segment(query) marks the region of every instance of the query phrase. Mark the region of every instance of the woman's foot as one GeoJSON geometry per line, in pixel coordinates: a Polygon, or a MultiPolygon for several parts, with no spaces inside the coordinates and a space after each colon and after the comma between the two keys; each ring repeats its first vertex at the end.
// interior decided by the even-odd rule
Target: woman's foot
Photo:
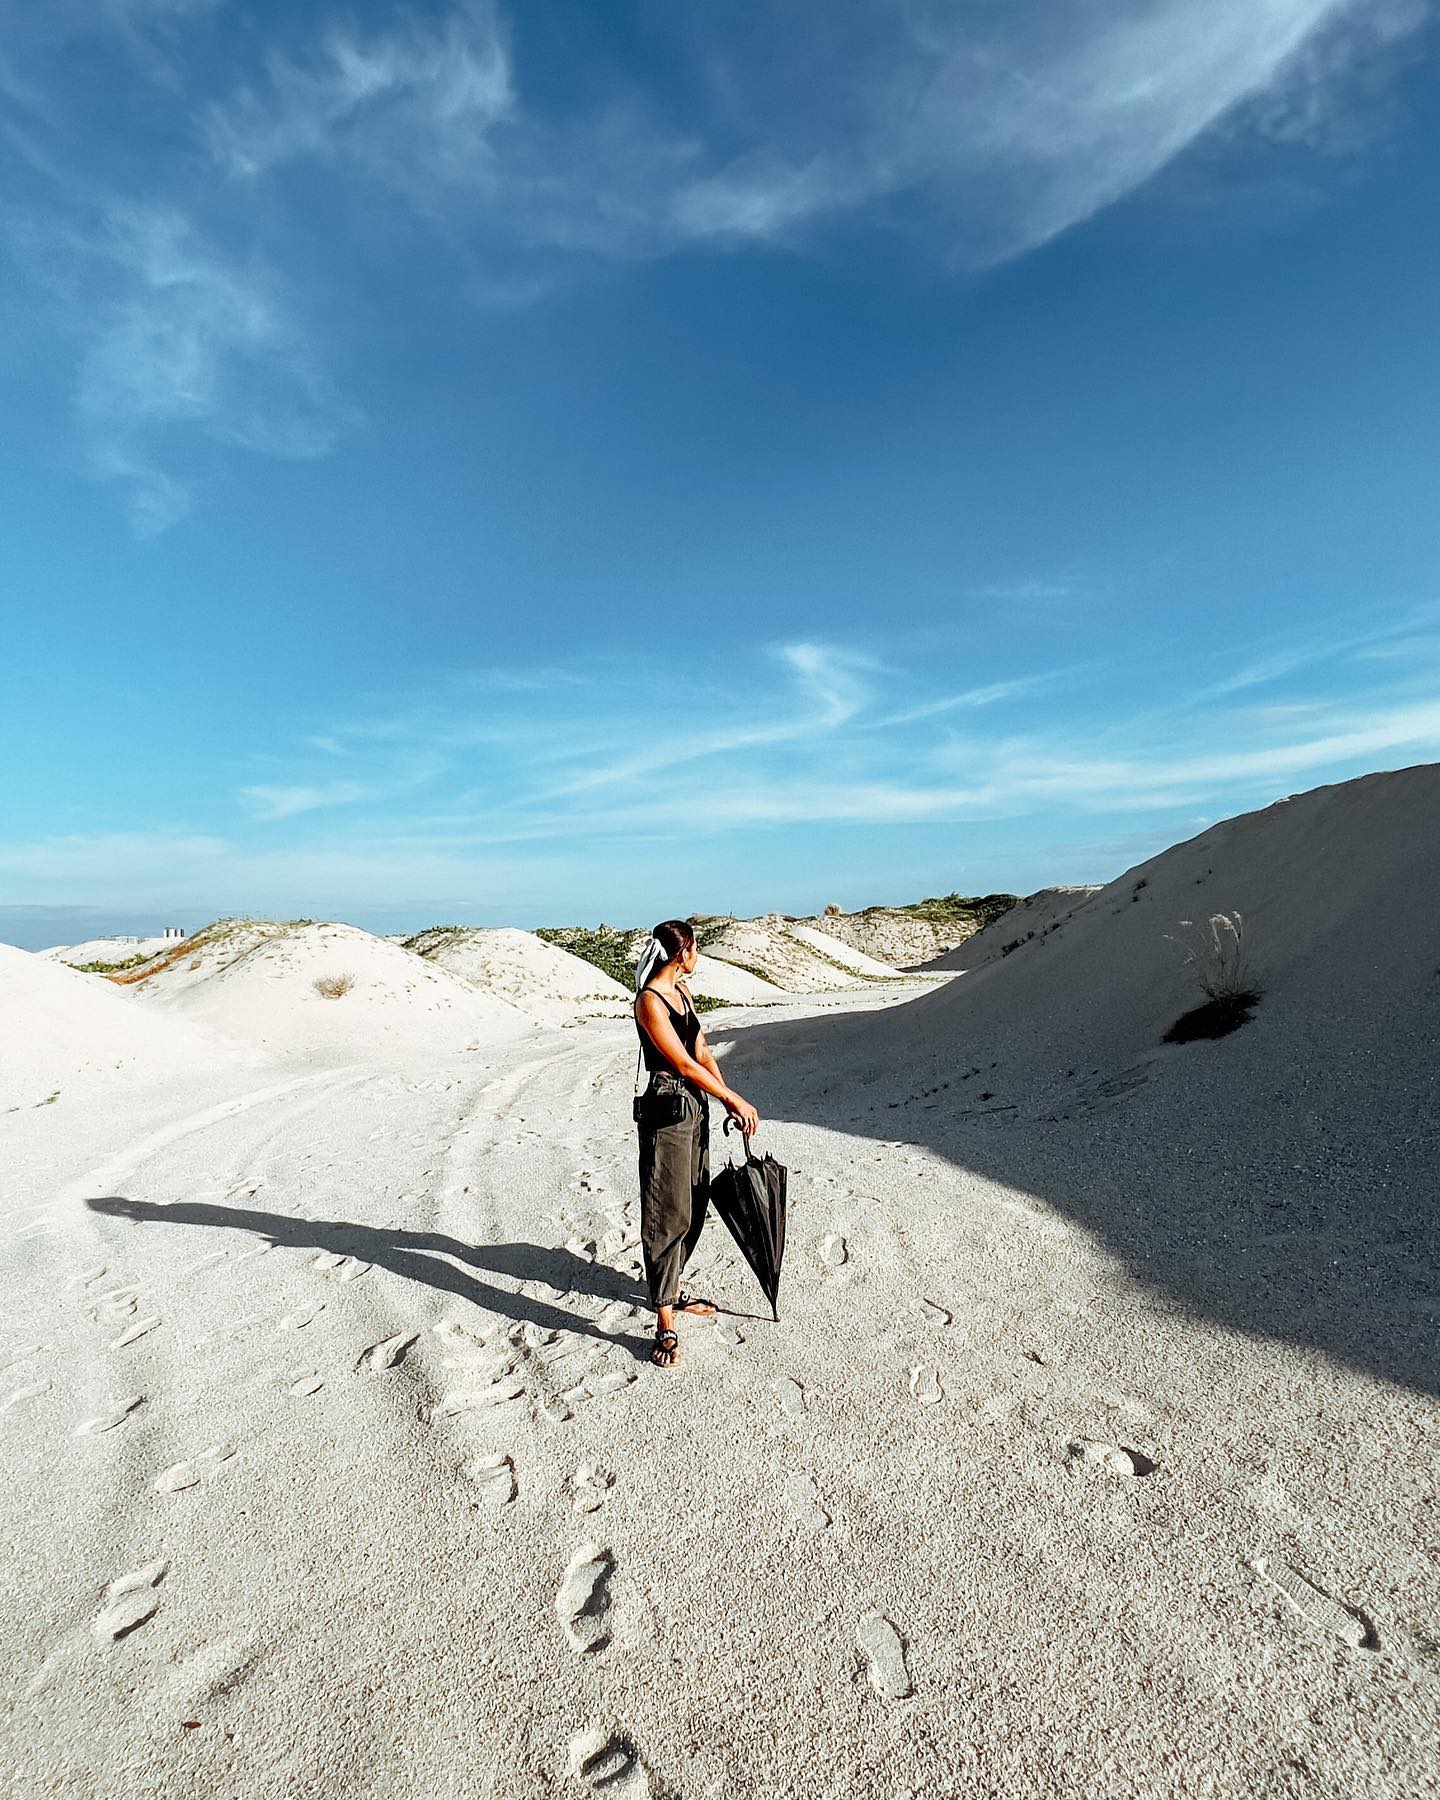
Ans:
{"type": "Polygon", "coordinates": [[[674,1365],[678,1356],[678,1334],[672,1329],[658,1328],[654,1345],[650,1354],[650,1360],[658,1367],[667,1368],[674,1365]]]}
{"type": "Polygon", "coordinates": [[[714,1316],[717,1311],[716,1305],[708,1299],[698,1296],[692,1296],[683,1291],[679,1295],[675,1304],[676,1310],[698,1316],[714,1316]]]}

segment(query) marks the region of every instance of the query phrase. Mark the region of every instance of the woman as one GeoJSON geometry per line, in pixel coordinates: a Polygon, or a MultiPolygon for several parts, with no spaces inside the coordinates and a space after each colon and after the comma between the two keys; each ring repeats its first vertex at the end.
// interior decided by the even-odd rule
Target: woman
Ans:
{"type": "Polygon", "coordinates": [[[642,1251],[651,1301],[657,1313],[657,1329],[650,1360],[659,1367],[672,1367],[678,1357],[677,1312],[713,1317],[714,1303],[679,1289],[680,1276],[699,1239],[709,1203],[708,1094],[720,1100],[749,1137],[759,1124],[756,1109],[726,1085],[705,1039],[694,1004],[681,981],[697,967],[698,955],[693,929],[682,919],[658,924],[638,970],[635,1014],[642,1058],[651,1079],[634,1104],[639,1133],[642,1251]]]}

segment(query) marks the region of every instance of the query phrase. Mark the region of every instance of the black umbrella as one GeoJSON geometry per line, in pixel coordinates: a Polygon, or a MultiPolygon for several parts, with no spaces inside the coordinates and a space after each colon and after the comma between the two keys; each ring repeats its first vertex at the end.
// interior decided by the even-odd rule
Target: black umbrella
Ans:
{"type": "MultiPolygon", "coordinates": [[[[772,1307],[772,1317],[778,1322],[777,1296],[785,1241],[788,1171],[771,1155],[753,1156],[748,1140],[744,1140],[745,1162],[727,1161],[710,1179],[710,1203],[731,1233],[772,1307]]],[[[725,1132],[737,1123],[733,1118],[726,1118],[725,1132]]]]}

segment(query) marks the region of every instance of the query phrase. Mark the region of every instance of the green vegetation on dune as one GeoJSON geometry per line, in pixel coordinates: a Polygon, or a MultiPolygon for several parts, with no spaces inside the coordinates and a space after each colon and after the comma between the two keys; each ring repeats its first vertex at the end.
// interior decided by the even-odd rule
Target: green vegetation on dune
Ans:
{"type": "Polygon", "coordinates": [[[587,961],[628,989],[634,989],[635,967],[629,953],[634,934],[631,930],[619,929],[602,924],[595,927],[540,927],[534,932],[537,937],[587,961]]]}
{"type": "Polygon", "coordinates": [[[937,924],[971,923],[977,932],[1019,904],[1020,897],[1012,894],[998,893],[981,896],[969,896],[953,893],[946,896],[934,897],[892,908],[874,907],[863,909],[866,913],[896,911],[937,924]]]}
{"type": "Polygon", "coordinates": [[[141,953],[120,961],[110,961],[98,960],[76,965],[70,965],[76,972],[103,975],[110,975],[135,968],[150,960],[153,953],[141,953]]]}

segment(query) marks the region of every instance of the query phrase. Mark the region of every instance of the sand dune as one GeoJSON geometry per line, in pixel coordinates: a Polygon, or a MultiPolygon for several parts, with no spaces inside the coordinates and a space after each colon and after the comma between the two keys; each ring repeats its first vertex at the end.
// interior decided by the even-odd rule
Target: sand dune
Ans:
{"type": "Polygon", "coordinates": [[[1025,943],[1051,933],[1093,895],[1102,891],[1098,885],[1045,888],[1023,899],[1014,907],[959,945],[923,966],[926,971],[971,970],[1014,953],[1025,943]]]}
{"type": "Polygon", "coordinates": [[[208,929],[182,953],[129,987],[137,1005],[191,1019],[270,1052],[355,1059],[461,1051],[519,1037],[534,1025],[516,1006],[404,948],[349,925],[305,922],[233,921],[208,929]]]}
{"type": "Polygon", "coordinates": [[[790,921],[785,924],[786,934],[821,954],[827,961],[837,963],[854,974],[873,979],[894,979],[899,974],[895,968],[855,948],[839,938],[802,923],[790,921]]]}
{"type": "Polygon", "coordinates": [[[627,1016],[634,995],[594,965],[526,931],[510,928],[437,927],[406,940],[408,949],[513,1006],[528,1017],[547,1023],[564,1023],[588,1015],[627,1016]]]}
{"type": "Polygon", "coordinates": [[[791,1220],[777,1326],[721,1227],[707,1227],[693,1277],[725,1310],[682,1322],[682,1363],[668,1375],[645,1363],[627,1017],[547,1031],[403,948],[333,927],[263,927],[124,991],[11,951],[0,956],[7,1010],[27,1040],[58,1007],[112,1051],[128,1031],[285,1013],[284,1054],[242,1068],[161,1061],[145,1087],[90,1081],[4,1119],[9,1257],[0,1339],[10,1567],[0,1604],[11,1683],[0,1748],[9,1791],[141,1800],[610,1796],[1208,1800],[1308,1793],[1402,1800],[1433,1791],[1440,1735],[1433,1471],[1440,1451],[1436,1087],[1440,768],[1327,788],[1221,826],[1130,871],[1015,950],[934,984],[865,982],[725,1017],[726,1072],[762,1108],[762,1142],[791,1166],[791,1220]],[[1241,912],[1262,996],[1251,1020],[1221,1040],[1164,1046],[1163,1029],[1199,995],[1172,935],[1216,911],[1241,912]],[[381,990],[343,1044],[305,996],[313,974],[352,971],[381,990]],[[466,1036],[451,984],[523,1030],[466,1036]]]}
{"type": "Polygon", "coordinates": [[[0,944],[0,1016],[6,1023],[0,1034],[0,1112],[52,1102],[56,1094],[92,1094],[96,1087],[161,1085],[201,1065],[239,1068],[254,1060],[238,1044],[227,1042],[199,1024],[152,1014],[136,1007],[124,992],[99,977],[80,974],[59,962],[0,944]]]}
{"type": "Polygon", "coordinates": [[[800,928],[792,932],[778,915],[729,922],[718,935],[705,940],[705,954],[712,960],[730,963],[754,972],[791,995],[848,989],[860,985],[871,976],[868,968],[862,973],[860,954],[841,942],[830,943],[821,933],[800,928]]]}

